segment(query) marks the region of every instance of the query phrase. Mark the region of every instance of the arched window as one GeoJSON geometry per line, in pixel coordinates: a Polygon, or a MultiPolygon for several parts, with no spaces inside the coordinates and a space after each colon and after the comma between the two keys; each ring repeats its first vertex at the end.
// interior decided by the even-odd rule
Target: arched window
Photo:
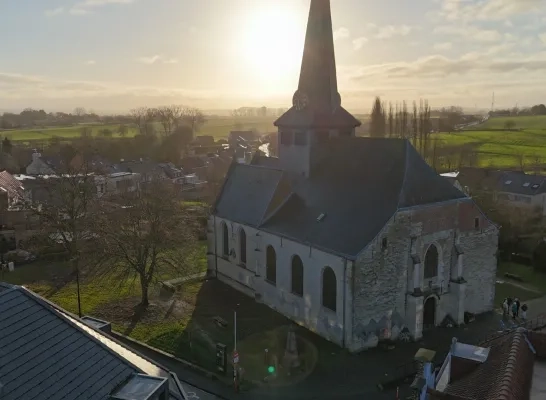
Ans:
{"type": "Polygon", "coordinates": [[[322,287],[322,305],[326,308],[336,312],[337,298],[337,286],[336,277],[334,271],[330,267],[326,267],[323,272],[322,287]]]}
{"type": "Polygon", "coordinates": [[[424,274],[424,278],[427,279],[436,277],[438,274],[438,259],[439,259],[437,247],[433,243],[428,249],[425,257],[424,274]]]}
{"type": "Polygon", "coordinates": [[[292,281],[291,280],[292,286],[292,293],[303,297],[303,293],[304,271],[303,264],[301,259],[299,256],[295,255],[292,259],[291,273],[292,281]]]}
{"type": "Polygon", "coordinates": [[[239,248],[240,254],[240,261],[242,264],[246,264],[247,260],[247,245],[246,232],[241,228],[239,232],[239,238],[240,250],[239,248]]]}
{"type": "Polygon", "coordinates": [[[272,246],[268,246],[266,252],[266,280],[270,283],[274,285],[276,285],[276,253],[273,247],[272,246]]]}
{"type": "Polygon", "coordinates": [[[229,255],[229,235],[228,228],[226,224],[227,223],[222,222],[222,235],[223,241],[222,252],[223,256],[228,257],[229,255]]]}

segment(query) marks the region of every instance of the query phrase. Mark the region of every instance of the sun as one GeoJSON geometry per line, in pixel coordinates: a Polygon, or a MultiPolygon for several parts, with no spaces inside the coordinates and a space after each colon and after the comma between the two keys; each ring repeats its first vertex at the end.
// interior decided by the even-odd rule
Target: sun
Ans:
{"type": "Polygon", "coordinates": [[[256,10],[247,14],[244,18],[239,46],[244,63],[248,68],[248,72],[259,78],[265,87],[276,88],[294,80],[297,75],[300,66],[305,36],[305,25],[299,15],[287,5],[283,7],[279,7],[256,10]]]}

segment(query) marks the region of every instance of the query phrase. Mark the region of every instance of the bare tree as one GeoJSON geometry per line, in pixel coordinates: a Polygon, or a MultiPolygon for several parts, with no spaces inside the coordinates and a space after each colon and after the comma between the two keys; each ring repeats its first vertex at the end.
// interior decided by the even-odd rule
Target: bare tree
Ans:
{"type": "Polygon", "coordinates": [[[370,129],[370,136],[375,137],[385,137],[386,130],[385,121],[386,120],[383,106],[379,97],[376,97],[373,106],[371,114],[370,129]]]}
{"type": "Polygon", "coordinates": [[[133,122],[138,128],[140,134],[146,134],[146,126],[148,122],[149,110],[147,107],[138,107],[130,110],[130,116],[133,122]]]}
{"type": "Polygon", "coordinates": [[[203,113],[200,109],[192,107],[186,107],[182,112],[181,118],[187,125],[191,127],[192,131],[194,133],[200,129],[200,128],[206,121],[205,115],[203,113]]]}
{"type": "Polygon", "coordinates": [[[81,107],[76,107],[73,112],[75,116],[81,117],[87,114],[85,108],[81,107]]]}
{"type": "Polygon", "coordinates": [[[117,131],[121,137],[123,137],[127,136],[128,132],[129,129],[128,129],[127,125],[124,124],[120,124],[117,130],[117,131]]]}
{"type": "Polygon", "coordinates": [[[94,229],[97,239],[97,252],[102,260],[107,261],[100,270],[122,280],[135,276],[139,279],[141,291],[141,306],[145,307],[149,305],[149,287],[164,275],[182,274],[191,268],[186,262],[188,254],[194,247],[198,221],[184,209],[170,185],[166,183],[155,182],[142,189],[138,196],[130,193],[122,194],[117,200],[118,207],[106,209],[95,219],[94,229]],[[112,269],[110,265],[118,265],[117,269],[112,269]]]}
{"type": "Polygon", "coordinates": [[[78,297],[78,312],[81,317],[81,308],[79,292],[79,284],[80,270],[89,258],[83,256],[92,252],[90,222],[93,218],[93,210],[97,209],[95,202],[97,198],[96,175],[91,173],[88,158],[88,151],[81,151],[82,163],[72,163],[66,160],[59,176],[46,179],[39,178],[40,182],[34,190],[32,198],[28,200],[26,206],[31,212],[40,221],[39,246],[43,245],[49,248],[57,246],[64,250],[72,264],[77,285],[78,297]]]}
{"type": "Polygon", "coordinates": [[[388,118],[388,133],[389,137],[393,137],[395,129],[394,124],[394,111],[392,103],[389,103],[388,118]]]}
{"type": "Polygon", "coordinates": [[[80,136],[83,138],[90,138],[92,135],[93,131],[91,127],[87,126],[83,126],[80,130],[80,136]]]}

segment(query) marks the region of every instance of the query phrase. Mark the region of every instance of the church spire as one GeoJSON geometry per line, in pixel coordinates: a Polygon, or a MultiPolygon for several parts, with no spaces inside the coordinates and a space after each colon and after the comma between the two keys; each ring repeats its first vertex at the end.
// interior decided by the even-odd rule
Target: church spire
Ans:
{"type": "Polygon", "coordinates": [[[341,105],[337,85],[336,67],[330,0],[311,0],[311,4],[309,14],[298,88],[298,94],[306,97],[310,107],[316,110],[333,110],[341,105]]]}
{"type": "MultiPolygon", "coordinates": [[[[284,114],[275,122],[275,126],[287,128],[304,128],[337,129],[343,131],[345,136],[361,123],[341,107],[341,100],[338,90],[330,0],[311,0],[304,48],[298,87],[293,97],[293,107],[284,114]]],[[[354,131],[350,134],[354,136],[354,131]]]]}

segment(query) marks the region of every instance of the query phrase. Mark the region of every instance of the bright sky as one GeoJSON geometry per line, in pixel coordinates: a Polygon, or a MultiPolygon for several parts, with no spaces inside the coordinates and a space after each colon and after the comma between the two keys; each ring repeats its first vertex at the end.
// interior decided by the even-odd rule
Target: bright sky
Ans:
{"type": "MultiPolygon", "coordinates": [[[[78,105],[100,112],[125,111],[135,106],[181,103],[208,109],[227,109],[243,106],[289,107],[296,86],[310,0],[0,0],[0,36],[2,40],[0,62],[0,109],[41,108],[48,110],[71,110],[78,105]]],[[[392,101],[428,98],[433,107],[455,104],[467,107],[489,108],[494,90],[498,107],[546,102],[546,0],[331,0],[336,42],[339,84],[344,106],[352,111],[368,110],[375,94],[392,101]]]]}

